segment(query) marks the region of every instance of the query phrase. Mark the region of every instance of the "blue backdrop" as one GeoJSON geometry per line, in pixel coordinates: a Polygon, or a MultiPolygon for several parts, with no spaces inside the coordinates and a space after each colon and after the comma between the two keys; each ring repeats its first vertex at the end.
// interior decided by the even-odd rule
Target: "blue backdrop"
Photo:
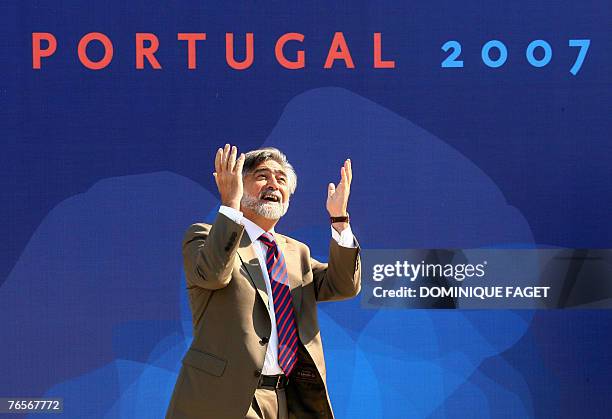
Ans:
{"type": "MultiPolygon", "coordinates": [[[[327,182],[337,181],[339,167],[346,156],[353,160],[354,176],[350,207],[353,228],[363,248],[571,247],[612,248],[611,86],[612,4],[606,0],[561,4],[556,1],[431,2],[309,2],[305,4],[191,1],[172,4],[145,2],[34,1],[0,5],[1,178],[0,305],[0,396],[57,396],[65,399],[65,418],[158,418],[164,414],[183,354],[192,339],[179,244],[189,223],[212,220],[220,203],[211,171],[215,148],[229,141],[244,151],[268,144],[286,152],[298,172],[298,190],[277,230],[308,243],[317,258],[326,259],[329,230],[324,205],[327,182]],[[114,53],[110,66],[95,72],[84,67],[77,57],[77,43],[87,32],[103,32],[113,41],[114,53]],[[135,32],[154,32],[161,42],[156,55],[163,69],[135,70],[135,32]],[[244,72],[230,69],[225,61],[225,32],[235,32],[237,57],[244,53],[244,33],[254,32],[254,64],[244,72]],[[274,56],[275,41],[285,32],[302,32],[305,42],[286,44],[287,57],[305,49],[306,68],[292,71],[280,67],[274,56]],[[350,70],[339,60],[330,70],[322,68],[334,34],[343,31],[356,67],[350,70]],[[32,32],[51,32],[57,39],[57,52],[32,69],[32,32]],[[198,45],[198,69],[187,70],[186,43],[177,41],[177,32],[207,32],[207,40],[198,45]],[[550,44],[552,55],[549,64],[536,68],[526,57],[527,45],[538,38],[550,44]],[[383,33],[383,58],[397,61],[394,70],[372,67],[372,33],[383,33]],[[441,65],[452,52],[441,49],[449,39],[460,43],[463,68],[446,68],[441,65]],[[482,58],[482,46],[490,40],[500,40],[508,51],[505,63],[497,68],[485,64],[504,55],[495,49],[482,58]],[[580,49],[568,45],[571,39],[590,39],[590,47],[577,75],[570,72],[580,49]]],[[[319,305],[332,401],[338,418],[568,418],[609,416],[612,383],[610,315],[609,311],[497,311],[363,310],[357,301],[319,305]]],[[[87,52],[96,61],[104,55],[100,44],[92,43],[87,52]]],[[[535,61],[543,59],[542,47],[534,53],[535,61]]]]}

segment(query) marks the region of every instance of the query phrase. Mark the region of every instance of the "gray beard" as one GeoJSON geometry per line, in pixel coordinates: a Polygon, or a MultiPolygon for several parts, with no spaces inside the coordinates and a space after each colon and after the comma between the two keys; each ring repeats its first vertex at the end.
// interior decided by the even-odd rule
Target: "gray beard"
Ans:
{"type": "Polygon", "coordinates": [[[286,214],[289,206],[289,202],[284,203],[278,202],[263,201],[251,195],[245,193],[241,199],[241,206],[242,206],[251,210],[257,214],[267,219],[277,220],[286,214]]]}

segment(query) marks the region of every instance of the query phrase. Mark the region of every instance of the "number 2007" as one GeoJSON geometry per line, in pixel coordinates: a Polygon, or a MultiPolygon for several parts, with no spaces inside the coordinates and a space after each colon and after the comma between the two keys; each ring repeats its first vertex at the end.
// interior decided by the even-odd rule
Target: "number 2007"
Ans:
{"type": "MultiPolygon", "coordinates": [[[[481,57],[484,64],[491,68],[497,68],[503,66],[508,57],[508,51],[504,43],[498,40],[490,40],[483,45],[481,52],[481,57]],[[496,58],[492,58],[493,51],[497,51],[496,58]]],[[[531,42],[527,47],[525,53],[527,61],[534,67],[544,67],[552,60],[552,48],[550,44],[543,40],[539,39],[531,42]],[[542,50],[538,54],[542,58],[536,58],[536,50],[542,50]]],[[[458,41],[450,40],[443,44],[441,48],[444,52],[450,52],[448,56],[441,62],[441,68],[464,68],[464,61],[459,59],[462,49],[461,45],[458,41]]],[[[580,70],[586,57],[590,44],[590,39],[571,39],[569,42],[569,47],[579,47],[576,59],[570,70],[571,75],[576,76],[580,70]]]]}

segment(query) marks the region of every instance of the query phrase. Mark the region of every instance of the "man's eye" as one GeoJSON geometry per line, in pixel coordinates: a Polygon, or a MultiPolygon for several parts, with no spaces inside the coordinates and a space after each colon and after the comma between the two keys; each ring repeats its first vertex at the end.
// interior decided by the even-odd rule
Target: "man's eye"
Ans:
{"type": "Polygon", "coordinates": [[[287,183],[286,182],[286,179],[284,178],[279,178],[278,181],[283,184],[287,183]]]}

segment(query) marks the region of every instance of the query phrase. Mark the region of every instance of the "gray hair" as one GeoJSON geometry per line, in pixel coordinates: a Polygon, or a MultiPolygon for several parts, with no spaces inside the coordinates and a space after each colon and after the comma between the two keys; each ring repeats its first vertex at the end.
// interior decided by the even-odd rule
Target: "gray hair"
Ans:
{"type": "Polygon", "coordinates": [[[270,147],[250,151],[245,154],[245,160],[243,165],[242,176],[244,176],[252,172],[262,163],[269,160],[272,160],[280,164],[287,176],[287,181],[291,195],[295,192],[297,185],[297,176],[293,167],[288,161],[286,155],[276,148],[270,147]]]}

